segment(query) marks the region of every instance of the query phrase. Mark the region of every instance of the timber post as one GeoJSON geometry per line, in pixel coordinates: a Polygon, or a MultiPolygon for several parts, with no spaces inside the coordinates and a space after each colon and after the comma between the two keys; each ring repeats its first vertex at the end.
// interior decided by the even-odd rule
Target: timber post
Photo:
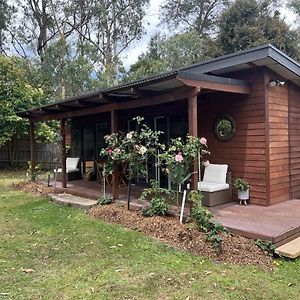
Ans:
{"type": "Polygon", "coordinates": [[[67,178],[66,159],[66,144],[65,125],[65,119],[61,119],[60,121],[60,125],[61,143],[61,156],[62,174],[62,188],[66,188],[67,186],[67,178]]]}
{"type": "MultiPolygon", "coordinates": [[[[118,199],[119,197],[119,172],[118,168],[116,168],[113,173],[112,178],[112,193],[113,199],[118,199]]],[[[118,118],[117,111],[115,110],[111,110],[111,133],[116,132],[117,132],[118,128],[118,118]]]]}
{"type": "MultiPolygon", "coordinates": [[[[195,137],[198,137],[198,105],[197,100],[200,89],[198,88],[194,88],[194,93],[189,97],[188,98],[188,116],[189,130],[189,134],[195,137]]],[[[193,175],[192,173],[191,184],[191,189],[195,189],[195,191],[198,187],[198,174],[197,170],[198,168],[196,160],[193,164],[192,169],[193,175]]]]}
{"type": "Polygon", "coordinates": [[[35,176],[36,158],[36,148],[35,131],[35,123],[31,121],[30,122],[30,154],[31,166],[30,175],[31,181],[33,181],[35,180],[35,176]]]}

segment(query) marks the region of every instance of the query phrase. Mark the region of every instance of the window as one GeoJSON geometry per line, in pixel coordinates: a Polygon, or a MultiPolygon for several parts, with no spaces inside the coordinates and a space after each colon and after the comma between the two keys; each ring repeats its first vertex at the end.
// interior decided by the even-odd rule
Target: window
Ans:
{"type": "Polygon", "coordinates": [[[216,120],[214,124],[214,132],[217,138],[222,141],[228,141],[234,136],[236,129],[236,124],[235,120],[231,117],[227,115],[223,115],[216,120]]]}

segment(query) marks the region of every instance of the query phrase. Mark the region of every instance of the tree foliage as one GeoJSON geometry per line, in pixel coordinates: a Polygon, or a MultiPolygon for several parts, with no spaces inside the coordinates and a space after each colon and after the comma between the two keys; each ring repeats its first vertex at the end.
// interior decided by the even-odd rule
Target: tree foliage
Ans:
{"type": "Polygon", "coordinates": [[[300,15],[300,0],[292,0],[288,1],[288,6],[298,15],[300,15]]]}
{"type": "Polygon", "coordinates": [[[153,36],[149,43],[147,52],[139,57],[139,60],[134,64],[131,67],[128,74],[127,80],[132,80],[151,75],[168,71],[180,67],[201,61],[202,60],[210,58],[215,50],[214,49],[215,46],[213,41],[208,38],[201,38],[196,31],[192,31],[174,35],[168,39],[157,34],[158,35],[153,36]],[[209,44],[212,47],[208,47],[209,44]]]}
{"type": "Polygon", "coordinates": [[[5,54],[6,52],[7,33],[9,29],[11,22],[10,20],[12,16],[14,11],[14,7],[11,5],[9,5],[7,0],[0,0],[0,54],[5,54]]]}
{"type": "Polygon", "coordinates": [[[16,53],[23,57],[34,57],[41,66],[42,73],[54,88],[53,95],[62,98],[83,92],[96,85],[101,87],[115,84],[123,69],[121,57],[131,43],[141,38],[143,33],[143,20],[145,13],[145,7],[150,0],[126,0],[122,1],[112,0],[97,1],[93,0],[78,0],[74,1],[66,0],[18,0],[19,6],[16,23],[13,32],[14,41],[13,45],[16,53]]]}
{"type": "MultiPolygon", "coordinates": [[[[16,112],[29,109],[35,106],[41,105],[45,99],[43,89],[32,86],[30,73],[32,73],[31,66],[26,63],[23,59],[17,58],[9,58],[4,56],[0,56],[0,113],[1,117],[0,122],[0,146],[11,140],[13,137],[17,138],[22,136],[28,132],[28,121],[17,116],[16,112]]],[[[41,140],[49,140],[53,138],[54,133],[46,124],[39,126],[38,135],[41,140]]]]}
{"type": "Polygon", "coordinates": [[[226,54],[268,43],[272,44],[293,57],[298,57],[298,37],[295,31],[291,30],[289,27],[281,17],[279,11],[274,10],[274,1],[262,0],[264,1],[251,0],[247,1],[241,0],[236,0],[222,15],[220,21],[220,31],[218,36],[218,40],[220,47],[220,52],[226,54]]]}
{"type": "Polygon", "coordinates": [[[171,28],[173,27],[178,28],[178,26],[185,30],[193,30],[197,32],[201,37],[209,33],[213,33],[216,25],[216,20],[221,12],[225,9],[228,4],[228,0],[171,0],[167,0],[165,4],[161,8],[161,18],[163,23],[167,23],[171,28]]]}

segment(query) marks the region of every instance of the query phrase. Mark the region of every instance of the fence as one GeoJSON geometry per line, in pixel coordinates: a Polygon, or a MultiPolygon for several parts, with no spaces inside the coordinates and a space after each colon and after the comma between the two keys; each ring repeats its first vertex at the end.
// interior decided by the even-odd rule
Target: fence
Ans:
{"type": "MultiPolygon", "coordinates": [[[[0,149],[0,168],[5,168],[13,166],[18,167],[27,167],[30,160],[30,141],[28,137],[25,137],[17,140],[17,147],[13,150],[9,142],[0,149]]],[[[48,169],[53,169],[56,165],[60,158],[59,150],[57,144],[42,144],[36,143],[36,155],[37,161],[43,168],[48,169]]]]}

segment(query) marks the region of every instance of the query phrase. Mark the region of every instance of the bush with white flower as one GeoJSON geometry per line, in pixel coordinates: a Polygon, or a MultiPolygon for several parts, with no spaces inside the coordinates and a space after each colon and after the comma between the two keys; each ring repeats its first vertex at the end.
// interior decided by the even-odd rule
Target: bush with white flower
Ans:
{"type": "Polygon", "coordinates": [[[126,170],[126,176],[129,182],[129,189],[130,187],[130,183],[132,179],[138,176],[147,176],[147,169],[146,165],[148,160],[151,156],[156,155],[158,149],[161,150],[165,149],[165,146],[159,142],[159,138],[162,132],[158,131],[154,131],[145,124],[143,117],[137,117],[133,119],[137,122],[138,127],[138,131],[131,131],[127,133],[121,132],[115,133],[105,136],[105,140],[107,144],[107,148],[101,150],[100,155],[101,156],[106,159],[105,175],[112,174],[115,169],[121,164],[124,165],[122,169],[126,170]]]}

